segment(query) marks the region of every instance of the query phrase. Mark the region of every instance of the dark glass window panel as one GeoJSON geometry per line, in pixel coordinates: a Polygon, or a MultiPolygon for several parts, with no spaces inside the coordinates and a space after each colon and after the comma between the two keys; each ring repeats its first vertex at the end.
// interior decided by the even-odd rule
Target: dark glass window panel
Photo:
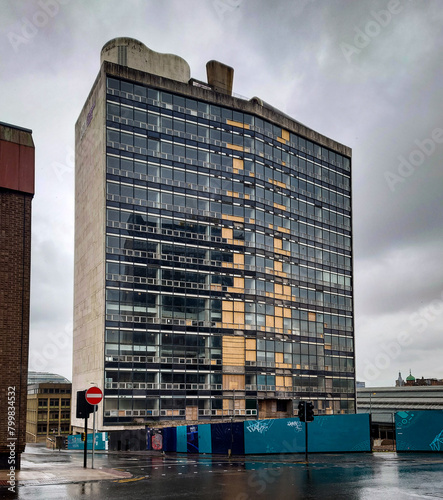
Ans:
{"type": "Polygon", "coordinates": [[[147,95],[149,99],[158,100],[159,100],[159,92],[157,90],[151,89],[148,88],[148,95],[147,95]]]}
{"type": "Polygon", "coordinates": [[[144,123],[148,122],[147,121],[147,114],[145,111],[136,109],[134,111],[134,120],[137,121],[144,123]]]}
{"type": "Polygon", "coordinates": [[[210,187],[215,188],[221,189],[222,180],[220,178],[214,177],[210,177],[210,187]]]}
{"type": "Polygon", "coordinates": [[[158,202],[159,200],[159,191],[147,190],[148,195],[148,199],[149,201],[158,202]]]}
{"type": "MultiPolygon", "coordinates": [[[[215,140],[221,141],[221,131],[213,128],[211,128],[209,132],[210,139],[215,140]]],[[[215,154],[214,156],[216,156],[215,154]]]]}
{"type": "Polygon", "coordinates": [[[174,169],[174,180],[177,181],[185,182],[186,178],[186,173],[184,170],[174,169]]]}
{"type": "Polygon", "coordinates": [[[147,139],[145,136],[141,136],[135,135],[134,138],[134,146],[146,149],[147,147],[147,139]]]}
{"type": "Polygon", "coordinates": [[[189,147],[186,147],[186,158],[193,160],[197,160],[198,158],[198,153],[197,149],[189,147]]]}
{"type": "Polygon", "coordinates": [[[117,89],[117,90],[120,89],[120,80],[108,77],[107,80],[107,86],[108,88],[117,89]]]}
{"type": "Polygon", "coordinates": [[[161,126],[164,128],[172,129],[173,127],[173,121],[171,117],[167,116],[162,116],[161,119],[161,126]]]}
{"type": "Polygon", "coordinates": [[[156,127],[159,126],[159,116],[151,113],[148,113],[147,119],[148,119],[147,123],[156,127]]]}
{"type": "Polygon", "coordinates": [[[221,138],[222,141],[226,143],[232,143],[232,138],[233,134],[230,132],[228,132],[222,131],[221,138]]]}
{"type": "MultiPolygon", "coordinates": [[[[167,154],[172,155],[173,153],[173,144],[168,142],[161,142],[161,152],[167,154]]],[[[150,140],[149,142],[151,142],[150,140]]]]}
{"type": "Polygon", "coordinates": [[[146,88],[139,85],[134,85],[134,95],[136,95],[142,97],[146,97],[147,95],[147,90],[146,88]]]}
{"type": "Polygon", "coordinates": [[[122,184],[120,189],[121,193],[121,196],[129,197],[133,197],[133,186],[123,185],[122,184]]]}
{"type": "Polygon", "coordinates": [[[174,205],[180,206],[183,207],[185,206],[185,196],[183,195],[179,195],[175,194],[174,197],[174,205]]]}
{"type": "Polygon", "coordinates": [[[204,138],[209,138],[209,128],[204,126],[198,125],[198,136],[204,138]]]}
{"type": "Polygon", "coordinates": [[[198,133],[198,131],[197,124],[192,122],[186,122],[186,133],[197,135],[198,133]]]}
{"type": "Polygon", "coordinates": [[[232,215],[232,205],[224,204],[222,204],[222,213],[226,215],[232,215]]]}
{"type": "Polygon", "coordinates": [[[120,167],[120,159],[117,157],[107,156],[107,166],[111,168],[115,168],[119,169],[120,167]]]}
{"type": "Polygon", "coordinates": [[[186,157],[185,146],[177,144],[174,144],[173,149],[173,154],[177,156],[186,157]]]}
{"type": "Polygon", "coordinates": [[[120,115],[122,118],[129,119],[133,120],[133,108],[130,108],[125,106],[121,106],[120,111],[120,115]]]}
{"type": "Polygon", "coordinates": [[[161,102],[168,104],[172,104],[173,102],[173,96],[170,94],[166,92],[160,92],[161,102]]]}
{"type": "Polygon", "coordinates": [[[232,120],[232,110],[226,108],[222,108],[221,111],[221,115],[223,120],[232,120]]]}
{"type": "Polygon", "coordinates": [[[160,175],[160,171],[159,167],[155,165],[149,164],[148,167],[148,172],[147,170],[148,175],[156,177],[159,177],[160,175]]]}
{"type": "Polygon", "coordinates": [[[121,158],[120,166],[121,170],[132,172],[134,167],[133,165],[133,161],[129,159],[125,158],[121,158]]]}
{"type": "Polygon", "coordinates": [[[196,101],[192,99],[187,98],[186,101],[186,108],[197,111],[197,101],[196,101]]]}
{"type": "Polygon", "coordinates": [[[111,116],[120,116],[120,107],[118,104],[112,103],[107,103],[107,111],[108,117],[111,116]]]}
{"type": "Polygon", "coordinates": [[[147,191],[146,189],[138,188],[134,188],[134,197],[140,199],[145,200],[147,197],[147,191]]]}
{"type": "Polygon", "coordinates": [[[162,203],[168,204],[172,204],[173,202],[173,197],[172,193],[168,192],[163,192],[161,195],[161,199],[162,203]]]}
{"type": "Polygon", "coordinates": [[[119,184],[115,183],[112,183],[108,182],[107,185],[107,193],[112,194],[119,195],[120,193],[120,188],[119,184]]]}
{"type": "Polygon", "coordinates": [[[107,209],[107,220],[115,221],[119,221],[120,219],[120,212],[116,210],[107,209]]]}
{"type": "Polygon", "coordinates": [[[185,132],[186,128],[185,122],[182,120],[174,119],[174,130],[180,132],[185,132]]]}
{"type": "Polygon", "coordinates": [[[133,139],[135,137],[131,134],[125,132],[121,132],[121,137],[120,142],[125,145],[132,146],[133,144],[133,139]]]}
{"type": "Polygon", "coordinates": [[[147,164],[145,163],[135,161],[134,164],[134,171],[137,173],[145,175],[147,174],[147,164]]]}
{"type": "Polygon", "coordinates": [[[197,107],[198,111],[204,113],[208,113],[209,111],[209,104],[202,102],[198,101],[197,103],[197,107]]]}
{"type": "Polygon", "coordinates": [[[197,198],[189,197],[191,196],[186,196],[186,207],[191,208],[197,209],[198,207],[197,198]]]}
{"type": "Polygon", "coordinates": [[[119,143],[120,141],[120,133],[117,131],[108,129],[107,132],[107,140],[110,141],[119,143]]]}

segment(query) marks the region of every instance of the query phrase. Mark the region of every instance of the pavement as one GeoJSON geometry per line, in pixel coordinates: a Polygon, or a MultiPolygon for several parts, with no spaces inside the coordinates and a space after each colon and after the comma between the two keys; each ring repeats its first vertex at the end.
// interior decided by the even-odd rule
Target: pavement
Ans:
{"type": "MultiPolygon", "coordinates": [[[[27,444],[25,453],[21,455],[21,470],[15,472],[15,480],[17,485],[52,484],[57,484],[109,480],[119,480],[132,478],[132,474],[122,470],[98,466],[93,469],[91,467],[91,456],[89,451],[88,457],[87,468],[83,468],[83,452],[77,452],[69,450],[55,451],[48,449],[43,445],[37,444],[27,444]],[[64,459],[68,453],[70,456],[75,455],[76,461],[65,461],[64,459]]],[[[0,470],[0,485],[7,486],[11,478],[9,475],[9,470],[0,470]]]]}

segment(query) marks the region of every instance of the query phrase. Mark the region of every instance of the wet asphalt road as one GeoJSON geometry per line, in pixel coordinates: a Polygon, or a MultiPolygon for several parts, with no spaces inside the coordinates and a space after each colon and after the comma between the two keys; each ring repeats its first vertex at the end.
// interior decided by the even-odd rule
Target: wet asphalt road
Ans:
{"type": "MultiPolygon", "coordinates": [[[[86,499],[169,499],[251,500],[260,499],[282,500],[291,499],[323,499],[376,500],[443,499],[443,454],[411,454],[378,453],[374,454],[311,455],[309,466],[302,462],[304,455],[296,455],[238,458],[229,459],[215,456],[150,456],[123,454],[96,454],[94,467],[118,468],[131,473],[133,477],[129,479],[111,480],[62,484],[40,484],[36,481],[17,487],[17,494],[8,494],[4,488],[0,488],[0,498],[10,498],[39,500],[86,499]]],[[[79,466],[83,464],[82,453],[63,451],[58,455],[39,453],[26,453],[23,466],[40,466],[43,462],[49,466],[51,461],[79,466]]]]}

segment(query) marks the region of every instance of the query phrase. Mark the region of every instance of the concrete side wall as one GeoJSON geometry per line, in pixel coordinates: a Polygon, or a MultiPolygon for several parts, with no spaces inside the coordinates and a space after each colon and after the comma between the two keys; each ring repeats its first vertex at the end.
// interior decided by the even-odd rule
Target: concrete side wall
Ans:
{"type": "Polygon", "coordinates": [[[190,68],[187,62],[178,56],[173,54],[164,54],[153,51],[137,40],[130,38],[115,38],[107,43],[103,48],[101,52],[101,65],[105,61],[107,61],[126,66],[142,71],[186,83],[190,80],[190,68]]]}
{"type": "Polygon", "coordinates": [[[34,148],[34,144],[32,136],[32,131],[28,129],[25,129],[4,123],[0,122],[0,141],[4,141],[33,148],[34,148]]]}
{"type": "MultiPolygon", "coordinates": [[[[77,391],[90,388],[92,381],[104,390],[104,365],[105,259],[105,198],[106,194],[105,171],[105,133],[106,79],[99,75],[76,124],[75,136],[76,144],[75,189],[76,204],[75,213],[74,313],[73,352],[73,372],[71,418],[71,424],[84,428],[84,420],[76,419],[76,397],[77,391]]],[[[103,404],[99,404],[97,415],[102,422],[103,404]]],[[[92,415],[87,425],[92,429],[92,415]]]]}

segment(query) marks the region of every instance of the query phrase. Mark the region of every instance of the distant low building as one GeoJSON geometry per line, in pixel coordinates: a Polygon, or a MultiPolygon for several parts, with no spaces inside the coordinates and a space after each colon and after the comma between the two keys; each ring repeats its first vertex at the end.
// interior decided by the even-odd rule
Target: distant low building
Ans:
{"type": "Polygon", "coordinates": [[[412,386],[406,385],[399,387],[366,387],[357,389],[357,413],[369,413],[371,416],[373,438],[383,438],[393,439],[394,435],[394,417],[396,412],[402,411],[425,410],[443,410],[443,387],[433,386],[412,386]]]}
{"type": "Polygon", "coordinates": [[[410,386],[414,386],[415,384],[415,378],[411,373],[411,369],[409,375],[406,379],[406,384],[404,385],[410,386]]]}
{"type": "Polygon", "coordinates": [[[416,379],[414,385],[417,386],[442,386],[443,384],[443,380],[431,378],[432,379],[426,379],[423,377],[420,379],[416,379]]]}
{"type": "Polygon", "coordinates": [[[53,382],[69,384],[72,383],[68,379],[60,375],[46,372],[42,372],[28,371],[28,386],[34,384],[38,384],[48,382],[53,382]]]}
{"type": "Polygon", "coordinates": [[[427,378],[425,379],[422,375],[422,379],[416,379],[412,374],[410,369],[410,375],[406,378],[406,382],[402,379],[400,371],[399,373],[399,377],[396,381],[396,387],[409,386],[436,386],[443,385],[443,380],[434,378],[427,378]]]}
{"type": "Polygon", "coordinates": [[[54,376],[59,377],[67,382],[53,382],[47,381],[34,384],[28,385],[27,418],[26,433],[26,442],[31,443],[45,442],[47,437],[59,435],[66,436],[70,433],[70,423],[71,400],[72,384],[63,377],[56,375],[54,376]]]}

